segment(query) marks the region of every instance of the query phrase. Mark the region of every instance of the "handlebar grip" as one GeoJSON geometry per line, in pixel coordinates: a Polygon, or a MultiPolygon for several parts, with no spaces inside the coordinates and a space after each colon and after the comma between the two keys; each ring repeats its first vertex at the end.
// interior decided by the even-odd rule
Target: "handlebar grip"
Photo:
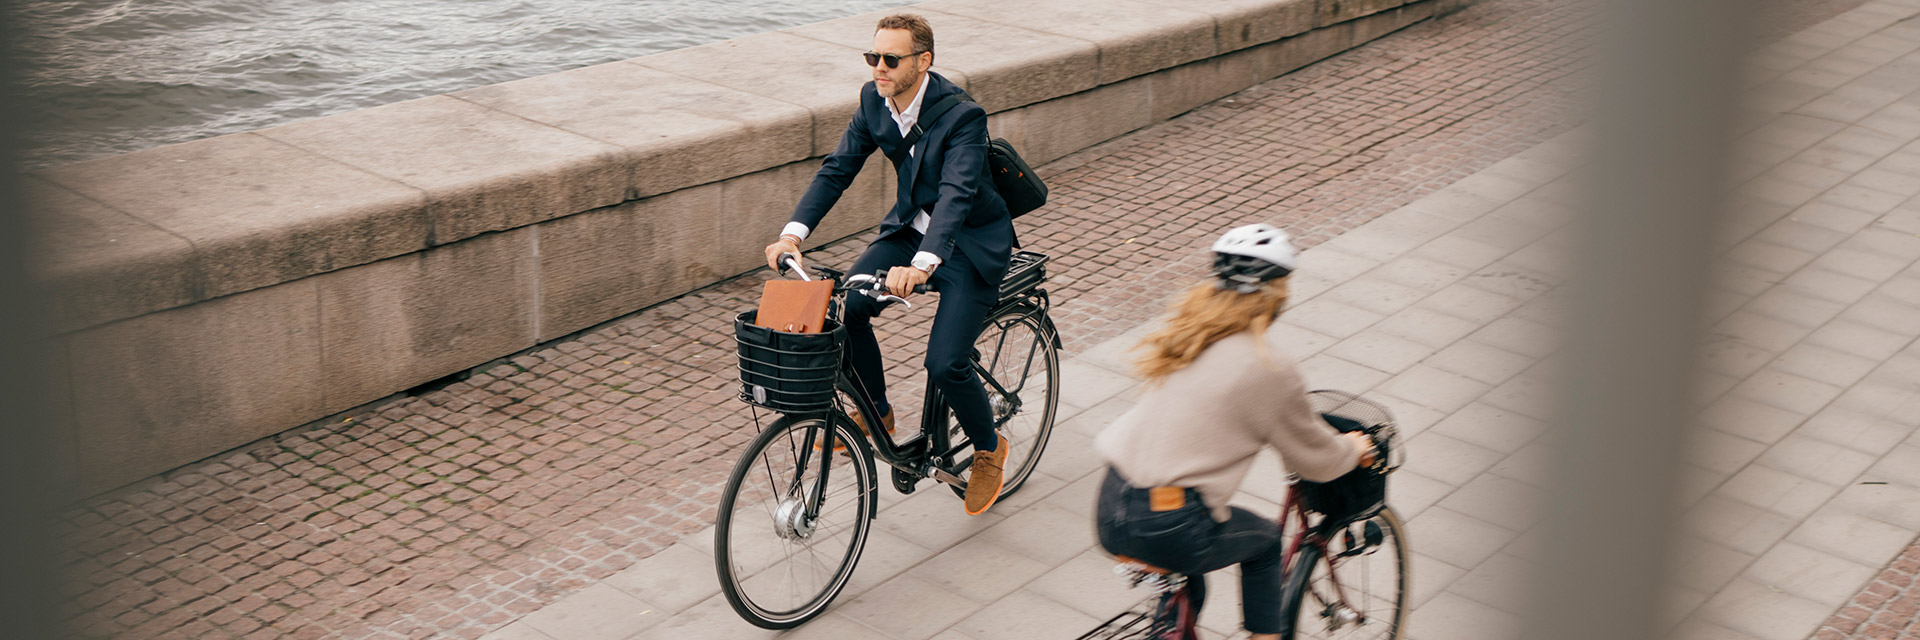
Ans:
{"type": "Polygon", "coordinates": [[[796,262],[799,260],[799,255],[792,253],[781,253],[776,258],[777,271],[784,276],[791,268],[789,265],[790,260],[796,262]]]}
{"type": "MultiPolygon", "coordinates": [[[[874,273],[877,289],[885,289],[890,269],[881,269],[874,273]]],[[[911,291],[916,294],[921,294],[938,291],[931,281],[920,285],[916,285],[911,291]]]]}

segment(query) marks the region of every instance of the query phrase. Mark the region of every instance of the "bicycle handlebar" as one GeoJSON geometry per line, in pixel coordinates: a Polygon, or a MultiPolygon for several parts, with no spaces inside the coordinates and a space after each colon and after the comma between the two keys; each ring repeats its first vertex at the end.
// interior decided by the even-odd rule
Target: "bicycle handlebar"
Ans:
{"type": "MultiPolygon", "coordinates": [[[[911,302],[890,293],[886,284],[888,270],[882,269],[871,275],[859,274],[847,277],[844,281],[836,283],[836,291],[857,291],[870,295],[883,302],[900,302],[910,310],[912,306],[911,302]]],[[[784,275],[790,271],[796,273],[803,282],[813,280],[802,267],[798,255],[791,253],[783,253],[776,257],[780,274],[784,275]]],[[[929,283],[914,286],[913,293],[920,294],[938,291],[929,283]]]]}
{"type": "MultiPolygon", "coordinates": [[[[873,297],[882,302],[898,302],[904,305],[907,309],[911,310],[913,306],[911,302],[903,298],[891,294],[886,284],[887,270],[881,270],[871,274],[857,274],[846,278],[843,288],[850,291],[858,291],[873,297]]],[[[928,284],[914,286],[913,293],[925,293],[933,290],[928,284]]]]}
{"type": "MultiPolygon", "coordinates": [[[[930,282],[914,286],[911,293],[922,294],[936,291],[932,283],[930,282]]],[[[873,277],[880,281],[884,287],[884,283],[888,276],[889,270],[884,269],[875,272],[873,277]]]]}
{"type": "Polygon", "coordinates": [[[785,275],[790,270],[796,272],[803,281],[811,281],[812,279],[801,266],[798,255],[793,253],[782,253],[776,258],[776,262],[779,266],[778,270],[781,275],[785,275]]]}

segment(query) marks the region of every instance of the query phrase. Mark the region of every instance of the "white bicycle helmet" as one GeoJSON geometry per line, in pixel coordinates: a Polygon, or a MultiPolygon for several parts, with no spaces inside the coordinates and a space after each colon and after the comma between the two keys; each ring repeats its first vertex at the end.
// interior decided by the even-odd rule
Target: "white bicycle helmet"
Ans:
{"type": "Polygon", "coordinates": [[[1216,284],[1223,289],[1231,289],[1241,293],[1252,293],[1258,290],[1268,281],[1288,275],[1297,266],[1298,252],[1287,233],[1269,224],[1253,224],[1232,229],[1221,236],[1210,248],[1215,254],[1214,271],[1219,280],[1216,284]]]}

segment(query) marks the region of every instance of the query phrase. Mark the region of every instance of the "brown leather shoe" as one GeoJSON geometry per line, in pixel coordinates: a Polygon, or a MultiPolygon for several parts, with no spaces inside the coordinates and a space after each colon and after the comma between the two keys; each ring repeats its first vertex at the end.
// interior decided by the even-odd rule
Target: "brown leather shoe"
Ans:
{"type": "MultiPolygon", "coordinates": [[[[863,417],[857,409],[850,411],[850,417],[853,421],[856,428],[864,434],[871,435],[864,422],[863,417]]],[[[890,409],[887,413],[881,416],[881,422],[884,427],[887,434],[892,435],[895,431],[894,413],[890,409]]]]}
{"type": "Polygon", "coordinates": [[[978,515],[983,513],[995,503],[1004,485],[1003,468],[1010,449],[1010,442],[1003,436],[999,436],[998,447],[990,452],[975,451],[967,485],[965,500],[965,510],[968,515],[978,515]]]}
{"type": "MultiPolygon", "coordinates": [[[[866,427],[863,417],[858,410],[850,410],[849,415],[856,429],[864,435],[871,436],[871,432],[866,427]]],[[[890,437],[895,430],[894,414],[891,410],[881,417],[881,422],[890,437]]],[[[845,451],[847,445],[843,442],[836,442],[834,449],[836,453],[845,451]]],[[[817,442],[813,447],[816,451],[820,448],[817,442]]]]}

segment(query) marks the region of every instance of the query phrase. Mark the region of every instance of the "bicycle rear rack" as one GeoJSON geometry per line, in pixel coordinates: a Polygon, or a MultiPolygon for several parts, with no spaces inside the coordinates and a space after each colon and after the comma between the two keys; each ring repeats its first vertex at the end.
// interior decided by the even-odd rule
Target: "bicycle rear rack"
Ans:
{"type": "Polygon", "coordinates": [[[1114,573],[1128,577],[1130,587],[1137,587],[1144,584],[1155,594],[1177,591],[1185,586],[1187,578],[1184,574],[1156,570],[1143,564],[1129,561],[1120,561],[1114,568],[1114,573]]]}
{"type": "Polygon", "coordinates": [[[1168,629],[1158,626],[1157,615],[1160,601],[1169,594],[1185,587],[1186,575],[1154,570],[1143,564],[1122,559],[1115,566],[1114,573],[1128,577],[1130,586],[1148,585],[1152,593],[1139,603],[1107,620],[1075,640],[1152,640],[1168,629]]]}

